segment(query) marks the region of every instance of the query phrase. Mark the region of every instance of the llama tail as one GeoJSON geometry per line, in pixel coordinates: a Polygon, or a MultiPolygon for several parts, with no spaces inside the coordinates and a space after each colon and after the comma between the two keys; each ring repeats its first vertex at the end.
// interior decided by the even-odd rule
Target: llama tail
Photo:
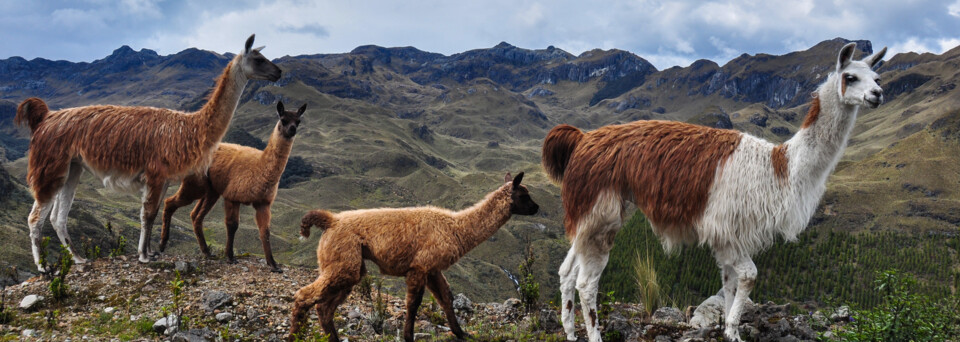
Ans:
{"type": "Polygon", "coordinates": [[[301,226],[300,235],[304,238],[309,238],[311,227],[316,226],[320,229],[323,230],[330,228],[334,220],[333,215],[331,212],[324,210],[312,210],[305,215],[304,215],[301,221],[301,226]]]}
{"type": "Polygon", "coordinates": [[[584,133],[577,128],[566,124],[562,124],[555,127],[548,133],[544,141],[542,149],[542,165],[551,179],[557,182],[561,181],[568,163],[573,152],[579,143],[584,138],[584,133]]]}
{"type": "Polygon", "coordinates": [[[22,126],[26,124],[30,126],[31,132],[35,132],[49,111],[48,106],[40,98],[33,97],[25,100],[18,106],[14,120],[15,124],[22,126]]]}

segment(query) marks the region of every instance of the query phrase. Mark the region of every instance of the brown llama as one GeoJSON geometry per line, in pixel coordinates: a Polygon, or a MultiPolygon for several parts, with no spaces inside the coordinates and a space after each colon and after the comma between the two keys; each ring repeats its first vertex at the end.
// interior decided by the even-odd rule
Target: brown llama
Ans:
{"type": "Polygon", "coordinates": [[[270,231],[271,206],[275,198],[281,176],[284,171],[301,117],[306,109],[306,103],[296,111],[285,111],[282,101],[277,103],[277,112],[280,118],[265,149],[261,151],[254,148],[228,143],[221,143],[206,174],[193,174],[184,179],[177,193],[165,200],[159,249],[163,253],[168,241],[171,218],[177,209],[199,199],[191,214],[195,236],[203,254],[209,257],[210,253],[204,237],[203,228],[203,220],[220,197],[224,197],[225,221],[227,236],[225,254],[231,263],[235,262],[233,251],[234,236],[238,228],[239,207],[244,204],[253,206],[256,211],[256,221],[266,261],[273,272],[283,272],[274,260],[269,239],[270,231]]]}
{"type": "Polygon", "coordinates": [[[404,337],[406,341],[413,341],[413,331],[416,314],[426,286],[441,305],[453,333],[460,339],[468,336],[459,325],[452,306],[452,294],[445,278],[441,272],[451,266],[465,254],[494,234],[513,215],[534,215],[540,207],[532,200],[526,187],[521,184],[523,172],[511,180],[509,172],[505,178],[505,184],[469,208],[456,212],[436,207],[386,208],[348,211],[335,214],[322,210],[312,210],[302,218],[301,235],[307,238],[313,225],[325,231],[318,244],[317,261],[320,275],[317,280],[296,292],[291,317],[290,340],[294,340],[304,322],[306,311],[315,305],[321,325],[332,341],[339,341],[333,318],[336,307],[343,301],[366,273],[364,259],[373,261],[383,274],[406,277],[407,286],[404,337]]]}
{"type": "Polygon", "coordinates": [[[35,98],[26,99],[18,107],[15,122],[20,125],[28,124],[32,132],[30,144],[27,181],[36,200],[28,218],[33,255],[38,268],[42,270],[39,259],[40,231],[43,222],[52,211],[51,222],[62,244],[69,249],[77,263],[86,262],[70,249],[71,242],[66,227],[68,215],[81,174],[85,169],[99,178],[108,189],[133,193],[142,192],[141,229],[138,251],[140,262],[148,262],[155,256],[150,247],[152,226],[169,181],[206,170],[232,118],[248,79],[277,81],[282,71],[259,52],[262,48],[252,49],[254,38],[252,34],[246,41],[244,50],[228,64],[219,78],[209,101],[197,112],[187,113],[163,108],[98,105],[50,111],[42,100],[35,98]]]}

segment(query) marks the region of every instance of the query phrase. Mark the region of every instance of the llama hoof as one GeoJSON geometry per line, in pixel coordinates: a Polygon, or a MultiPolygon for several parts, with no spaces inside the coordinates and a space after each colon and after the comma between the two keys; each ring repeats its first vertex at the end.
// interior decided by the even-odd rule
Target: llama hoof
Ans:
{"type": "Polygon", "coordinates": [[[724,332],[724,336],[731,341],[742,341],[740,337],[738,329],[736,327],[730,328],[732,327],[727,327],[724,332]]]}
{"type": "Polygon", "coordinates": [[[154,261],[150,259],[150,258],[145,255],[141,255],[138,257],[138,261],[141,263],[148,263],[152,261],[154,261]]]}
{"type": "Polygon", "coordinates": [[[232,258],[229,258],[227,261],[228,264],[236,264],[238,263],[236,259],[232,258]]]}
{"type": "Polygon", "coordinates": [[[283,273],[283,271],[279,266],[277,267],[271,268],[271,270],[270,271],[274,273],[283,273]]]}
{"type": "Polygon", "coordinates": [[[74,264],[81,265],[79,264],[84,264],[88,262],[88,260],[84,258],[74,255],[73,258],[74,264]]]}

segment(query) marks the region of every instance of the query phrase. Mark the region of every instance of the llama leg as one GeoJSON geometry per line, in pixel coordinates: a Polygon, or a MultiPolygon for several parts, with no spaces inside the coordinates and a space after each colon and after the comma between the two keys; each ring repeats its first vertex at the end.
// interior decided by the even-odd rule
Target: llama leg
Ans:
{"type": "Polygon", "coordinates": [[[738,275],[732,264],[723,264],[721,268],[723,284],[724,308],[724,314],[729,313],[733,304],[736,292],[738,275]]]}
{"type": "Polygon", "coordinates": [[[418,309],[421,303],[424,292],[424,287],[426,282],[425,275],[416,272],[412,272],[406,275],[407,288],[406,301],[406,316],[404,328],[404,337],[405,341],[410,342],[414,341],[414,327],[416,320],[418,309]]]}
{"type": "Polygon", "coordinates": [[[576,286],[581,298],[581,307],[589,341],[593,342],[602,340],[601,335],[597,312],[597,303],[596,299],[597,295],[600,276],[608,261],[608,251],[600,253],[580,253],[578,257],[580,261],[580,268],[577,280],[576,286]]]}
{"type": "Polygon", "coordinates": [[[559,270],[561,297],[561,320],[568,340],[572,341],[576,340],[576,328],[575,324],[574,303],[576,291],[576,282],[579,271],[579,264],[576,257],[577,254],[575,249],[572,245],[559,270]]]}
{"type": "Polygon", "coordinates": [[[205,240],[203,229],[203,224],[205,217],[215,205],[219,198],[219,194],[214,191],[208,189],[204,196],[200,200],[191,213],[191,217],[194,231],[198,243],[204,256],[209,258],[211,255],[209,248],[205,240]]]}
{"type": "Polygon", "coordinates": [[[143,197],[141,212],[141,231],[140,240],[138,246],[139,262],[144,263],[149,262],[157,256],[150,247],[150,243],[152,232],[152,226],[158,213],[161,200],[164,196],[167,188],[165,181],[148,178],[143,197]]]}
{"type": "Polygon", "coordinates": [[[178,209],[189,204],[203,195],[189,186],[185,181],[179,189],[176,194],[168,198],[164,202],[164,207],[162,219],[161,237],[158,249],[160,252],[164,252],[167,246],[172,219],[172,217],[178,209]]]}
{"type": "Polygon", "coordinates": [[[86,263],[86,259],[77,255],[72,248],[72,242],[67,231],[68,215],[72,205],[79,180],[83,170],[82,164],[72,162],[66,180],[63,186],[54,198],[53,208],[51,214],[51,222],[59,238],[62,245],[70,252],[73,259],[76,264],[81,264],[86,263]]]}
{"type": "Polygon", "coordinates": [[[279,265],[275,261],[273,257],[270,241],[270,223],[271,217],[270,204],[255,204],[254,207],[256,211],[256,220],[259,230],[259,234],[266,261],[269,266],[271,266],[271,271],[277,273],[281,273],[283,272],[279,265]]]}
{"type": "Polygon", "coordinates": [[[32,244],[32,251],[35,263],[38,269],[41,273],[47,271],[41,263],[40,256],[40,249],[42,241],[41,230],[44,221],[48,216],[53,206],[53,201],[42,203],[36,200],[28,216],[28,221],[29,233],[32,244]]]}
{"type": "Polygon", "coordinates": [[[334,316],[337,308],[349,295],[353,286],[349,286],[340,290],[324,303],[322,309],[319,304],[318,307],[319,318],[324,331],[330,335],[329,341],[340,341],[337,331],[334,324],[334,316]]]}
{"type": "Polygon", "coordinates": [[[730,311],[726,313],[724,335],[728,338],[734,341],[740,341],[738,328],[743,307],[747,299],[755,284],[757,274],[757,270],[752,260],[748,257],[741,257],[733,264],[733,268],[738,275],[736,293],[730,311]]]}
{"type": "Polygon", "coordinates": [[[456,315],[452,306],[453,296],[448,284],[443,274],[439,271],[435,271],[428,275],[426,286],[432,292],[434,296],[440,304],[445,314],[452,332],[460,339],[466,339],[470,336],[463,331],[459,323],[456,315]]]}
{"type": "Polygon", "coordinates": [[[300,289],[295,293],[293,306],[291,311],[290,328],[290,336],[288,336],[288,341],[294,341],[299,333],[306,318],[306,312],[315,305],[319,316],[322,322],[323,315],[322,314],[323,310],[319,303],[324,295],[329,295],[329,282],[325,275],[321,274],[314,282],[300,289]]]}
{"type": "Polygon", "coordinates": [[[225,253],[229,263],[236,263],[233,250],[234,238],[239,226],[239,210],[240,204],[236,202],[225,200],[224,203],[225,219],[225,223],[227,231],[227,239],[225,249],[225,253]]]}

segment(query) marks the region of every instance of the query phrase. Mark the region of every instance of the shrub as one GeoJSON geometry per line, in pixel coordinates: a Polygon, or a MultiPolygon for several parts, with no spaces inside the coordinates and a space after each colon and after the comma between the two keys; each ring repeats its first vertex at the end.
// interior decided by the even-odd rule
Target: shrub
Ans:
{"type": "Polygon", "coordinates": [[[670,301],[668,295],[668,289],[660,285],[657,275],[656,267],[654,259],[650,257],[649,251],[644,255],[637,254],[637,260],[635,266],[635,274],[637,282],[637,288],[640,301],[646,314],[649,315],[658,308],[664,305],[668,305],[670,301]]]}
{"type": "Polygon", "coordinates": [[[851,326],[837,334],[840,339],[846,341],[942,341],[959,337],[960,315],[958,311],[960,298],[955,295],[952,299],[935,301],[926,296],[916,293],[918,285],[916,279],[908,274],[902,274],[894,270],[879,272],[874,282],[877,295],[881,302],[872,309],[857,311],[853,314],[851,326]]]}
{"type": "Polygon", "coordinates": [[[72,255],[65,246],[61,245],[60,259],[56,267],[59,271],[56,276],[50,281],[49,288],[52,294],[53,299],[58,302],[60,301],[68,295],[69,287],[66,281],[66,277],[69,273],[74,263],[73,260],[72,255]]]}

